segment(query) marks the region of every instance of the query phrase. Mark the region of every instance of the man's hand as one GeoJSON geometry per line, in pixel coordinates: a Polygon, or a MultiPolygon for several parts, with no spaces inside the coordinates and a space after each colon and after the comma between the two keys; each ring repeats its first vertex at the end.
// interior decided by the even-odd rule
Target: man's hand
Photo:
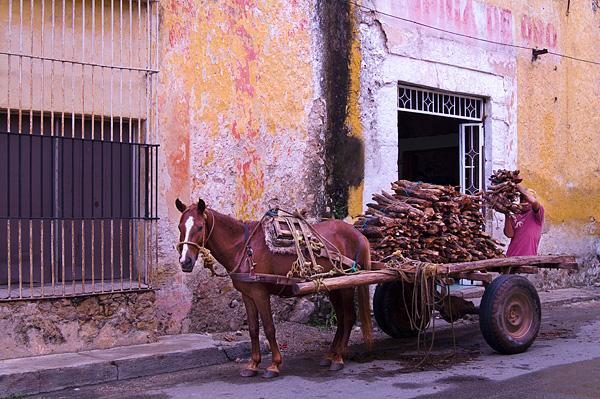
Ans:
{"type": "Polygon", "coordinates": [[[516,189],[520,192],[522,200],[524,199],[524,200],[530,204],[534,212],[538,212],[540,208],[540,204],[534,196],[526,189],[519,184],[516,184],[516,189]]]}

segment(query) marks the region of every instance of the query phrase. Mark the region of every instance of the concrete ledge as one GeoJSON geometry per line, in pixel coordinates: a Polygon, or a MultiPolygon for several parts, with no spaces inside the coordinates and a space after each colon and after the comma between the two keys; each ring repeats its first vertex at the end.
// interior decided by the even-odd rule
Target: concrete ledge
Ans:
{"type": "Polygon", "coordinates": [[[250,357],[251,353],[249,341],[232,344],[213,340],[211,335],[191,334],[189,335],[169,336],[163,337],[156,343],[81,352],[40,356],[0,361],[0,397],[30,395],[60,390],[68,388],[115,381],[225,363],[238,357],[250,357]]]}

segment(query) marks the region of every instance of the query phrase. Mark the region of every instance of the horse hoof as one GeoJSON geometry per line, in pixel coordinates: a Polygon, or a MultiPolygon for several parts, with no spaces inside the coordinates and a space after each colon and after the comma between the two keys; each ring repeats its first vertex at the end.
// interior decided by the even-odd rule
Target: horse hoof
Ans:
{"type": "Polygon", "coordinates": [[[263,374],[263,378],[269,379],[274,378],[279,376],[279,372],[274,371],[270,370],[265,370],[267,371],[263,374]]]}
{"type": "Polygon", "coordinates": [[[257,375],[258,373],[258,371],[256,370],[248,369],[244,369],[241,374],[242,377],[253,377],[257,375]]]}
{"type": "Polygon", "coordinates": [[[343,369],[344,367],[344,363],[343,363],[336,362],[331,364],[330,371],[339,371],[343,369]]]}
{"type": "Polygon", "coordinates": [[[327,358],[322,358],[319,364],[319,366],[326,367],[330,367],[332,364],[332,360],[327,358]]]}

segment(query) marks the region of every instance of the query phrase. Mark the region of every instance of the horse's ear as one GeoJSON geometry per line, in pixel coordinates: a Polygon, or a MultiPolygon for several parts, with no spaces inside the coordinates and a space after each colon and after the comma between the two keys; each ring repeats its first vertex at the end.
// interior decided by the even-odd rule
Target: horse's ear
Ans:
{"type": "Polygon", "coordinates": [[[201,199],[199,199],[198,204],[198,210],[201,214],[202,213],[205,211],[206,207],[205,202],[201,199]]]}
{"type": "Polygon", "coordinates": [[[178,197],[175,202],[175,204],[178,210],[183,213],[187,207],[187,206],[180,201],[178,197]]]}

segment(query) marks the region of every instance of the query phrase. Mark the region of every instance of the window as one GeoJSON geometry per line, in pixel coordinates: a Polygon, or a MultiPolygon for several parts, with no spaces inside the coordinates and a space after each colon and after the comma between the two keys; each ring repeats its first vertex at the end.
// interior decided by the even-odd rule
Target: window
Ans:
{"type": "Polygon", "coordinates": [[[129,1],[101,2],[82,0],[58,0],[51,2],[10,2],[1,11],[8,27],[0,32],[0,75],[5,82],[0,89],[0,187],[6,187],[5,192],[0,191],[0,300],[24,299],[140,289],[151,287],[151,270],[156,261],[151,249],[156,238],[157,202],[157,146],[152,143],[154,119],[152,99],[156,76],[156,38],[157,4],[150,1],[129,1]]]}
{"type": "Polygon", "coordinates": [[[482,189],[483,147],[483,100],[479,98],[403,85],[398,85],[398,130],[399,158],[398,162],[399,178],[414,181],[422,181],[435,184],[460,186],[462,192],[472,194],[482,189]]]}

